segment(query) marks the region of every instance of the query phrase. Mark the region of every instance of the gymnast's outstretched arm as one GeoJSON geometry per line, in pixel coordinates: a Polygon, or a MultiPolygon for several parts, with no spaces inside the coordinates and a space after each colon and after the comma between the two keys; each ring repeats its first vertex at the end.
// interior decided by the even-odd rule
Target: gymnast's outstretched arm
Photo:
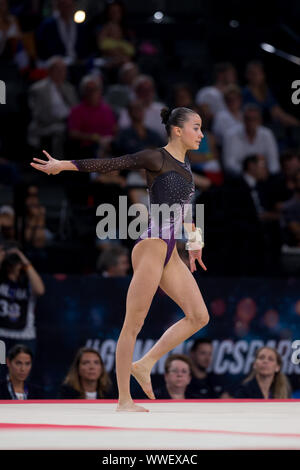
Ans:
{"type": "Polygon", "coordinates": [[[43,151],[48,160],[42,160],[37,158],[33,158],[34,162],[30,162],[31,166],[49,175],[53,175],[58,174],[62,171],[70,171],[93,172],[107,173],[111,171],[129,169],[127,170],[144,169],[152,171],[159,171],[162,166],[163,160],[162,153],[156,150],[149,149],[130,154],[119,157],[103,158],[75,160],[59,160],[52,157],[44,150],[43,151]]]}

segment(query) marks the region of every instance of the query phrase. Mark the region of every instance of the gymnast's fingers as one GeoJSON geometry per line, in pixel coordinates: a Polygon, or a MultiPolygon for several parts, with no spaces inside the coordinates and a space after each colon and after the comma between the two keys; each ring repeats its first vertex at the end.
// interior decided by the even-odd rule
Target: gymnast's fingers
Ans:
{"type": "Polygon", "coordinates": [[[47,170],[46,170],[44,165],[43,165],[32,163],[29,164],[36,169],[41,171],[47,173],[47,170]]]}
{"type": "Polygon", "coordinates": [[[50,161],[52,158],[49,153],[47,153],[44,149],[43,152],[47,157],[50,161]]]}
{"type": "Polygon", "coordinates": [[[48,162],[44,160],[39,159],[34,157],[33,160],[35,160],[35,161],[40,163],[43,164],[47,164],[48,162]]]}

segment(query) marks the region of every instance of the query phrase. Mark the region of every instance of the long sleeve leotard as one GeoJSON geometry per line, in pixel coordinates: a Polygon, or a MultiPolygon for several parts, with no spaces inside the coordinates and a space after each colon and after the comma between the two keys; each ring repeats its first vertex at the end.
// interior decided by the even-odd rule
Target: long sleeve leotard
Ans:
{"type": "Polygon", "coordinates": [[[191,204],[195,188],[189,160],[186,154],[184,163],[174,157],[164,148],[157,148],[140,151],[136,153],[114,158],[72,160],[72,163],[76,166],[79,171],[90,172],[98,172],[105,173],[116,170],[122,170],[126,169],[130,170],[145,169],[149,194],[150,208],[154,204],[163,204],[180,206],[182,210],[180,217],[175,212],[167,222],[163,220],[159,228],[153,226],[151,222],[151,214],[152,210],[150,210],[149,223],[147,231],[140,236],[136,243],[146,238],[160,238],[166,241],[168,246],[165,265],[169,259],[175,245],[174,234],[176,223],[182,223],[183,206],[191,204]],[[166,231],[164,226],[168,224],[168,231],[166,231]],[[164,235],[169,231],[170,235],[164,235]],[[154,232],[155,236],[150,237],[154,232]]]}

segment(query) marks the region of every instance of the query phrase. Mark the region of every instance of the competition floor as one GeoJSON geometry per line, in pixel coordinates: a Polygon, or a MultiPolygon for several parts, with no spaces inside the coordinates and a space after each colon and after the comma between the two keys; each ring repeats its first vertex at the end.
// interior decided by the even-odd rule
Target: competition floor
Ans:
{"type": "Polygon", "coordinates": [[[300,400],[190,400],[180,401],[157,400],[153,402],[148,400],[134,400],[150,409],[149,413],[116,412],[116,400],[72,400],[30,401],[0,401],[0,449],[40,450],[99,449],[146,449],[192,449],[300,449],[300,400]]]}

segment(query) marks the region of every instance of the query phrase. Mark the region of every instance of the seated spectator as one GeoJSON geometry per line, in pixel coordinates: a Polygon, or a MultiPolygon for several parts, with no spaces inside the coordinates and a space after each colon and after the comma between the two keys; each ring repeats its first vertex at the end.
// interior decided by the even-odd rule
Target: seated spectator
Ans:
{"type": "Polygon", "coordinates": [[[71,109],[78,101],[74,87],[66,80],[67,69],[63,59],[60,57],[53,57],[47,62],[48,70],[48,77],[32,85],[29,91],[29,106],[33,117],[28,129],[28,140],[30,144],[40,150],[46,148],[52,153],[63,156],[66,130],[66,125],[71,109]],[[44,112],[47,108],[47,113],[44,112]]]}
{"type": "Polygon", "coordinates": [[[196,397],[201,399],[220,398],[224,390],[221,378],[212,372],[207,372],[212,362],[213,348],[212,340],[205,338],[200,338],[194,341],[189,353],[192,363],[192,379],[187,390],[196,397]]]}
{"type": "Polygon", "coordinates": [[[181,107],[185,107],[196,110],[196,105],[194,101],[193,91],[192,90],[189,84],[185,83],[176,83],[173,88],[173,93],[171,105],[171,110],[172,108],[181,107]]]}
{"type": "Polygon", "coordinates": [[[43,21],[37,31],[36,40],[38,57],[44,61],[48,60],[50,57],[58,55],[64,57],[70,63],[86,56],[87,34],[85,23],[76,23],[74,20],[75,5],[73,0],[57,0],[55,3],[55,9],[52,16],[43,21]]]}
{"type": "Polygon", "coordinates": [[[284,111],[280,106],[274,97],[268,86],[263,64],[259,61],[252,61],[247,64],[246,73],[247,85],[243,90],[243,104],[251,103],[257,105],[261,111],[263,121],[265,125],[270,125],[272,120],[279,121],[282,126],[300,126],[300,120],[284,111]]]}
{"type": "MultiPolygon", "coordinates": [[[[0,269],[0,339],[4,341],[8,350],[21,341],[24,346],[28,346],[34,354],[36,345],[35,306],[37,298],[45,293],[45,289],[43,281],[27,257],[15,246],[6,250],[5,256],[0,269]]],[[[0,368],[1,372],[5,368],[0,368]]]]}
{"type": "Polygon", "coordinates": [[[119,246],[115,246],[104,250],[99,256],[97,263],[97,271],[101,273],[103,277],[124,277],[128,275],[128,271],[130,267],[129,261],[128,250],[126,247],[119,246]]]}
{"type": "Polygon", "coordinates": [[[112,108],[102,99],[102,79],[93,75],[88,75],[83,78],[80,85],[80,89],[82,100],[80,104],[72,108],[69,120],[69,134],[71,139],[79,145],[79,150],[83,157],[91,157],[95,158],[99,146],[106,148],[110,146],[111,141],[116,131],[116,120],[112,108]]]}
{"type": "Polygon", "coordinates": [[[118,75],[118,83],[108,86],[104,97],[106,101],[113,109],[118,116],[122,108],[126,108],[133,97],[134,99],[133,83],[139,74],[139,69],[137,64],[133,62],[127,62],[119,68],[118,75]]]}
{"type": "Polygon", "coordinates": [[[109,396],[111,385],[111,380],[106,370],[102,359],[98,351],[91,348],[82,347],[77,352],[66,377],[59,391],[58,398],[63,399],[94,399],[109,398],[109,396]]]}
{"type": "Polygon", "coordinates": [[[28,347],[21,344],[16,344],[7,352],[7,361],[8,373],[6,379],[0,383],[0,400],[19,400],[42,399],[44,398],[44,393],[42,388],[29,382],[28,380],[32,367],[33,353],[28,347]]]}
{"type": "MultiPolygon", "coordinates": [[[[0,157],[0,184],[7,185],[14,185],[18,183],[20,179],[20,174],[19,169],[17,163],[11,161],[5,158],[0,157]]],[[[0,148],[1,146],[1,139],[0,141],[0,148]]]]}
{"type": "MultiPolygon", "coordinates": [[[[147,183],[145,173],[143,169],[136,171],[130,171],[126,179],[126,186],[128,193],[128,197],[130,201],[130,204],[142,204],[146,206],[149,213],[149,195],[147,187],[147,183]]],[[[148,214],[147,219],[148,221],[148,214]]]]}
{"type": "Polygon", "coordinates": [[[195,100],[196,104],[202,108],[207,120],[209,124],[212,119],[218,111],[226,110],[226,105],[224,99],[223,93],[226,87],[230,84],[237,84],[237,77],[236,70],[232,64],[226,62],[222,63],[215,64],[214,71],[214,84],[210,86],[206,86],[202,88],[197,92],[195,100]]]}
{"type": "Polygon", "coordinates": [[[300,248],[300,169],[298,169],[294,177],[295,181],[295,185],[294,196],[290,199],[284,202],[281,207],[281,223],[283,231],[285,243],[289,246],[296,247],[300,248]]]}
{"type": "Polygon", "coordinates": [[[204,136],[201,141],[197,150],[192,150],[188,151],[189,160],[190,160],[196,187],[198,187],[202,190],[208,189],[213,184],[218,186],[223,184],[224,178],[219,157],[219,153],[214,135],[209,130],[206,115],[200,112],[200,115],[203,116],[202,123],[202,129],[204,136]],[[200,176],[204,181],[198,181],[200,176]]]}
{"type": "Polygon", "coordinates": [[[27,246],[25,247],[34,246],[36,237],[40,239],[42,237],[45,241],[49,241],[53,239],[53,234],[47,229],[46,224],[46,209],[40,202],[38,196],[32,195],[29,194],[26,198],[25,203],[24,231],[24,242],[27,246]]]}
{"type": "Polygon", "coordinates": [[[224,100],[226,105],[226,109],[221,110],[216,113],[212,125],[212,131],[217,140],[218,145],[222,145],[223,143],[225,133],[231,130],[237,125],[241,125],[243,116],[242,111],[242,97],[240,88],[236,85],[232,84],[227,86],[224,90],[224,100]]]}
{"type": "Polygon", "coordinates": [[[257,106],[250,104],[244,107],[243,121],[243,125],[234,128],[226,133],[224,137],[223,156],[223,164],[226,171],[236,175],[241,174],[243,160],[247,155],[256,154],[263,155],[266,159],[269,172],[273,174],[280,170],[278,149],[277,144],[271,130],[261,125],[261,114],[257,106]]]}
{"type": "Polygon", "coordinates": [[[14,15],[10,14],[9,7],[7,0],[1,0],[0,5],[0,61],[6,63],[14,62],[22,72],[24,70],[29,66],[29,59],[24,47],[22,39],[22,34],[17,19],[14,15]]]}
{"type": "Polygon", "coordinates": [[[282,359],[279,353],[274,348],[266,347],[262,347],[256,351],[255,359],[253,364],[251,373],[234,392],[234,398],[247,399],[286,399],[291,397],[291,388],[288,379],[281,371],[282,363],[282,359]]]}
{"type": "Polygon", "coordinates": [[[111,22],[106,23],[98,34],[97,41],[101,56],[107,60],[106,67],[119,67],[130,61],[135,54],[135,47],[127,40],[123,36],[122,29],[117,23],[111,22]]]}
{"type": "Polygon", "coordinates": [[[191,380],[191,375],[192,365],[190,359],[185,355],[177,354],[173,354],[168,356],[165,362],[165,372],[164,376],[165,384],[161,387],[154,390],[154,394],[157,399],[174,399],[179,400],[191,398],[198,398],[191,394],[186,390],[191,380]]]}
{"type": "Polygon", "coordinates": [[[130,120],[130,126],[126,128],[121,129],[117,135],[114,144],[119,155],[123,155],[137,152],[149,148],[162,147],[165,142],[159,134],[146,126],[145,121],[145,107],[142,101],[138,99],[133,99],[129,104],[127,109],[130,120]]]}
{"type": "Polygon", "coordinates": [[[13,207],[12,207],[8,205],[4,205],[0,207],[0,234],[2,239],[6,241],[10,241],[15,240],[15,213],[13,207]]]}
{"type": "MultiPolygon", "coordinates": [[[[160,112],[164,105],[164,104],[160,102],[155,100],[155,86],[154,81],[151,76],[147,75],[141,75],[136,78],[133,85],[135,96],[138,99],[142,102],[145,108],[145,126],[153,131],[157,132],[161,137],[167,144],[167,137],[165,127],[161,122],[160,112]]],[[[127,109],[122,109],[120,114],[118,123],[121,129],[128,128],[130,125],[130,118],[127,109]]]]}
{"type": "Polygon", "coordinates": [[[300,168],[300,156],[298,151],[292,149],[286,151],[281,154],[280,159],[281,171],[270,180],[269,189],[269,194],[270,206],[272,210],[280,211],[283,203],[293,197],[296,185],[295,175],[300,168]]]}

